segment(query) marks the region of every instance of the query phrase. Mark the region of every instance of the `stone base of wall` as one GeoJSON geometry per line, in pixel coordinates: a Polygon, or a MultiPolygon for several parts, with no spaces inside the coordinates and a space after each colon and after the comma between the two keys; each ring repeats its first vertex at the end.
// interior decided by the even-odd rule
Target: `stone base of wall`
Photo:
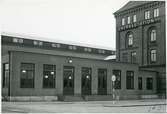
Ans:
{"type": "MultiPolygon", "coordinates": [[[[77,95],[69,96],[71,95],[64,96],[66,95],[59,95],[57,96],[22,96],[6,97],[2,97],[2,100],[5,101],[18,101],[23,102],[30,101],[28,102],[34,101],[38,102],[43,101],[71,101],[69,102],[78,101],[111,101],[113,100],[113,96],[111,95],[84,95],[86,96],[77,95]]],[[[167,97],[163,95],[164,96],[162,97],[162,95],[153,94],[154,95],[127,95],[119,96],[115,96],[114,100],[131,100],[148,99],[155,99],[160,98],[165,98],[167,97]]]]}

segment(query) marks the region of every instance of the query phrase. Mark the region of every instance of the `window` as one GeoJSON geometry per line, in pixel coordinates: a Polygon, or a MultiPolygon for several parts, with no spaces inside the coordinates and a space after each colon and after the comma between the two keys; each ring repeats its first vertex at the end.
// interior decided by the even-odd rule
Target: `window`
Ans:
{"type": "Polygon", "coordinates": [[[157,41],[156,40],[156,30],[153,29],[153,31],[152,29],[150,34],[151,40],[150,38],[151,42],[157,41]]]}
{"type": "Polygon", "coordinates": [[[53,47],[60,48],[60,44],[56,44],[54,43],[50,45],[53,47]]]}
{"type": "Polygon", "coordinates": [[[21,88],[34,88],[34,79],[35,69],[35,65],[31,63],[21,63],[21,83],[20,81],[21,86],[20,84],[21,88]]]}
{"type": "Polygon", "coordinates": [[[39,41],[33,41],[34,46],[35,45],[42,46],[43,44],[43,42],[39,41]]]}
{"type": "Polygon", "coordinates": [[[92,50],[91,48],[84,48],[84,51],[89,52],[93,51],[92,50]]]}
{"type": "Polygon", "coordinates": [[[113,75],[115,75],[116,76],[115,87],[113,88],[117,89],[121,89],[121,70],[113,70],[113,75]]]}
{"type": "Polygon", "coordinates": [[[156,56],[157,54],[155,49],[153,50],[151,50],[151,62],[156,62],[156,56]]]}
{"type": "Polygon", "coordinates": [[[159,15],[159,9],[157,8],[155,9],[154,10],[154,17],[158,17],[159,15]]]}
{"type": "Polygon", "coordinates": [[[138,77],[138,89],[141,90],[142,90],[142,77],[138,77]]]}
{"type": "Polygon", "coordinates": [[[132,71],[127,71],[126,74],[126,88],[129,89],[134,89],[134,72],[132,71]]]}
{"type": "Polygon", "coordinates": [[[55,88],[55,84],[56,72],[56,65],[54,65],[44,64],[43,67],[43,88],[55,88]]]}
{"type": "Polygon", "coordinates": [[[76,46],[69,46],[68,48],[71,50],[76,50],[77,49],[76,46]]]}
{"type": "Polygon", "coordinates": [[[99,53],[104,54],[105,52],[105,50],[98,50],[99,53]]]}
{"type": "Polygon", "coordinates": [[[147,78],[146,80],[146,84],[147,90],[152,90],[153,88],[153,78],[147,78]]]}
{"type": "Polygon", "coordinates": [[[133,22],[136,22],[137,20],[136,15],[133,15],[133,22]]]}
{"type": "Polygon", "coordinates": [[[129,15],[127,22],[129,25],[130,23],[130,17],[129,15]]]}
{"type": "Polygon", "coordinates": [[[136,63],[136,52],[131,52],[131,63],[136,63]]]}
{"type": "Polygon", "coordinates": [[[122,61],[124,62],[128,62],[128,53],[123,53],[122,56],[122,61]]]}
{"type": "Polygon", "coordinates": [[[122,25],[125,25],[125,18],[122,18],[122,25]]]}
{"type": "Polygon", "coordinates": [[[15,43],[19,43],[22,44],[23,43],[23,39],[17,38],[13,38],[13,42],[15,43]]]}
{"type": "Polygon", "coordinates": [[[107,81],[106,77],[107,79],[107,70],[105,69],[98,69],[98,87],[101,88],[106,88],[107,86],[106,79],[107,81]]]}
{"type": "Polygon", "coordinates": [[[4,63],[3,66],[3,83],[2,81],[3,85],[3,89],[4,88],[8,87],[9,77],[9,64],[8,63],[4,63]]]}
{"type": "Polygon", "coordinates": [[[131,47],[133,44],[133,36],[134,35],[130,34],[128,36],[128,47],[131,47]]]}
{"type": "Polygon", "coordinates": [[[91,75],[92,71],[91,68],[86,67],[82,67],[81,73],[82,75],[82,94],[85,94],[90,95],[91,93],[91,75]]]}
{"type": "Polygon", "coordinates": [[[150,19],[150,11],[146,11],[145,14],[145,19],[150,19]]]}

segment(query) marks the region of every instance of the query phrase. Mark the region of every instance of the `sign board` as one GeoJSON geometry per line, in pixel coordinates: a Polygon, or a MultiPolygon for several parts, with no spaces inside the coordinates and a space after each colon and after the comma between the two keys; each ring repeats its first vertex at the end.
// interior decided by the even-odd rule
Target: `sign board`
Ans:
{"type": "Polygon", "coordinates": [[[112,75],[111,79],[112,81],[116,81],[116,76],[114,75],[112,75]]]}

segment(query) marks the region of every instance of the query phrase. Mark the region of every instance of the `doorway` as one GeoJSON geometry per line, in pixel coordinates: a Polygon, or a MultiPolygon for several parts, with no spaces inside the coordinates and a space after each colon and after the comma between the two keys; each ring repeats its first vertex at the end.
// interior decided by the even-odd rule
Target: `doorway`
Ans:
{"type": "Polygon", "coordinates": [[[63,69],[63,94],[66,95],[74,95],[74,67],[72,66],[64,66],[63,69]]]}

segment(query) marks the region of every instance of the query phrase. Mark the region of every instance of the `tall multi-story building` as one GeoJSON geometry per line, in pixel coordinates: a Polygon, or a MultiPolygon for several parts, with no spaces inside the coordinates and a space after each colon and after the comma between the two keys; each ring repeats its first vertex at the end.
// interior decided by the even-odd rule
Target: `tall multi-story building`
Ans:
{"type": "Polygon", "coordinates": [[[166,32],[165,23],[165,1],[131,1],[114,13],[116,20],[116,48],[117,52],[116,53],[117,61],[127,62],[134,63],[138,63],[139,65],[139,69],[141,70],[156,71],[157,73],[157,93],[161,93],[165,92],[166,88],[166,70],[166,37],[165,30],[166,32]]]}

